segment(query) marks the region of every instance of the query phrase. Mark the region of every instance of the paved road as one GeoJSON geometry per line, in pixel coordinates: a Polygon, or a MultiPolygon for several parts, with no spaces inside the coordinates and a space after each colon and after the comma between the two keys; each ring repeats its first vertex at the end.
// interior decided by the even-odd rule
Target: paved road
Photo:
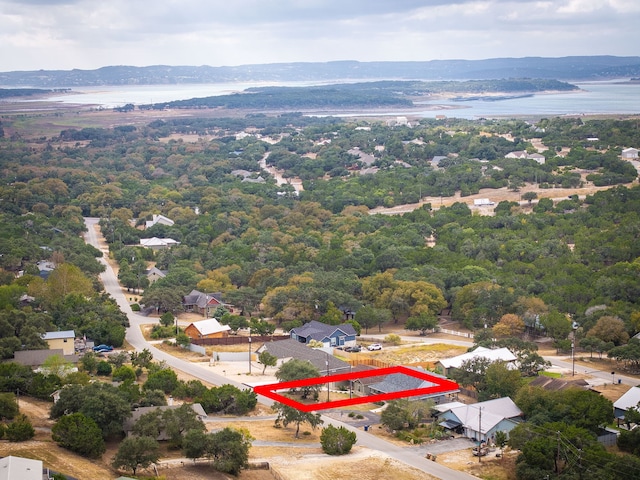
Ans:
{"type": "MultiPolygon", "coordinates": [[[[243,384],[209,371],[161,351],[145,340],[140,329],[140,324],[148,324],[150,319],[132,311],[128,302],[118,283],[116,275],[104,257],[98,260],[107,267],[100,277],[105,289],[115,300],[121,309],[128,317],[130,324],[125,338],[136,350],[149,349],[156,360],[164,361],[173,368],[215,385],[231,384],[241,388],[247,388],[243,384]]],[[[356,433],[358,445],[383,452],[393,458],[443,480],[478,480],[475,476],[462,472],[454,470],[422,457],[417,451],[404,447],[399,447],[362,430],[323,415],[324,425],[330,424],[338,427],[342,426],[356,433]]],[[[85,223],[89,232],[85,234],[85,241],[100,250],[100,243],[94,227],[98,222],[99,218],[85,218],[85,223]]],[[[273,401],[263,397],[259,397],[260,402],[267,405],[272,405],[273,401]]]]}

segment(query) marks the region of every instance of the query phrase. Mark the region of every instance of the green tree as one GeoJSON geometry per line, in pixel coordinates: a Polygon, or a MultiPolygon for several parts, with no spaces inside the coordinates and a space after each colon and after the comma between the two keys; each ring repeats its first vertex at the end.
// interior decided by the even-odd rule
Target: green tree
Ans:
{"type": "Polygon", "coordinates": [[[259,354],[258,359],[258,363],[263,364],[263,370],[262,374],[264,375],[267,367],[273,367],[277,365],[278,358],[270,353],[266,349],[259,354]]]}
{"type": "Polygon", "coordinates": [[[169,409],[162,412],[162,419],[166,433],[169,439],[170,445],[175,448],[182,448],[183,438],[184,434],[191,430],[199,429],[206,430],[204,423],[198,417],[190,404],[184,404],[176,409],[169,409]]]}
{"type": "Polygon", "coordinates": [[[148,374],[147,381],[143,384],[143,389],[148,390],[161,390],[167,394],[171,393],[178,387],[178,380],[177,375],[172,369],[165,368],[148,374]]]}
{"type": "Polygon", "coordinates": [[[491,399],[507,397],[513,398],[520,388],[523,382],[520,371],[516,369],[511,369],[503,362],[494,362],[486,368],[484,387],[479,393],[478,401],[483,401],[491,399]]]}
{"type": "Polygon", "coordinates": [[[131,362],[134,367],[149,368],[150,365],[153,359],[153,355],[146,347],[142,351],[138,352],[132,352],[130,358],[131,358],[131,362]]]}
{"type": "Polygon", "coordinates": [[[248,467],[249,450],[253,439],[247,432],[229,427],[226,427],[219,431],[209,434],[210,438],[207,449],[207,455],[213,458],[213,465],[216,470],[234,475],[238,475],[241,470],[248,467]]]}
{"type": "Polygon", "coordinates": [[[206,432],[200,429],[193,429],[186,432],[182,442],[182,451],[184,456],[194,460],[194,464],[198,458],[204,457],[207,452],[209,436],[206,432]]]}
{"type": "Polygon", "coordinates": [[[124,439],[120,444],[117,452],[112,461],[112,466],[116,469],[124,468],[132,470],[134,476],[138,468],[146,468],[152,464],[157,462],[160,457],[160,448],[156,438],[144,437],[129,437],[124,439]]]}
{"type": "Polygon", "coordinates": [[[80,363],[82,369],[90,375],[96,373],[98,362],[97,355],[93,352],[85,352],[80,359],[79,363],[80,363]]]}
{"type": "Polygon", "coordinates": [[[0,420],[10,420],[14,418],[18,415],[19,411],[18,405],[15,394],[11,393],[0,393],[0,420]]]}
{"type": "Polygon", "coordinates": [[[381,412],[381,424],[385,426],[390,431],[399,431],[410,427],[410,422],[408,408],[408,400],[396,400],[389,402],[388,406],[381,412]]]}
{"type": "Polygon", "coordinates": [[[436,316],[432,314],[426,313],[422,313],[417,316],[412,316],[408,318],[405,324],[405,329],[412,331],[419,331],[421,336],[425,336],[428,330],[432,330],[437,328],[438,324],[438,320],[436,316]]]}
{"type": "Polygon", "coordinates": [[[257,395],[250,389],[246,389],[242,390],[230,384],[226,384],[219,387],[212,387],[204,392],[196,399],[203,407],[207,413],[215,413],[243,415],[254,409],[257,403],[257,395]]]}
{"type": "Polygon", "coordinates": [[[5,436],[11,442],[20,442],[29,440],[35,436],[35,431],[29,418],[23,414],[18,414],[11,423],[7,426],[5,436]]]}
{"type": "Polygon", "coordinates": [[[337,308],[333,302],[329,301],[327,304],[326,311],[319,319],[320,321],[329,325],[337,325],[341,324],[343,319],[343,315],[341,311],[337,308]]]}
{"type": "Polygon", "coordinates": [[[173,314],[169,310],[161,315],[159,320],[161,325],[165,327],[170,327],[175,325],[175,318],[173,314]]]}
{"type": "Polygon", "coordinates": [[[329,455],[342,455],[350,453],[352,446],[357,442],[357,435],[343,426],[337,428],[332,425],[329,425],[322,430],[320,438],[323,451],[329,455]]]}
{"type": "Polygon", "coordinates": [[[275,403],[272,408],[278,413],[275,423],[276,427],[283,426],[286,428],[289,424],[295,424],[296,428],[295,434],[295,438],[299,438],[300,425],[307,422],[313,430],[318,426],[324,423],[319,414],[311,412],[305,412],[281,403],[275,403]]]}
{"type": "Polygon", "coordinates": [[[489,366],[492,362],[488,358],[480,356],[463,361],[459,368],[454,369],[451,373],[451,378],[461,385],[475,388],[479,392],[485,389],[486,381],[486,372],[489,366]]]}
{"type": "Polygon", "coordinates": [[[61,417],[52,428],[52,439],[62,447],[77,453],[85,457],[94,458],[100,457],[105,451],[105,444],[99,427],[93,420],[80,413],[74,413],[61,417]]]}
{"type": "MultiPolygon", "coordinates": [[[[320,372],[316,367],[307,360],[291,359],[280,366],[275,375],[280,382],[286,382],[311,378],[320,377],[320,372]]],[[[319,385],[312,385],[299,388],[302,398],[305,399],[311,394],[313,394],[314,398],[318,396],[319,385]]],[[[292,388],[289,392],[294,393],[298,389],[292,388]]]]}
{"type": "Polygon", "coordinates": [[[99,427],[104,438],[122,432],[123,422],[131,413],[131,407],[125,395],[118,388],[106,383],[95,382],[87,385],[69,385],[61,390],[59,400],[51,408],[51,418],[56,419],[66,414],[79,412],[95,421],[99,427]]]}

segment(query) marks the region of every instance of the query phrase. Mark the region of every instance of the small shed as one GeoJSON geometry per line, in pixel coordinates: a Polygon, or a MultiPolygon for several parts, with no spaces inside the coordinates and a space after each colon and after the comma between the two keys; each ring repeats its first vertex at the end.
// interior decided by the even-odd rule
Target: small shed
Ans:
{"type": "Polygon", "coordinates": [[[221,325],[214,317],[200,321],[191,323],[190,325],[186,327],[185,332],[191,339],[216,338],[222,338],[228,336],[230,329],[229,325],[221,325]]]}

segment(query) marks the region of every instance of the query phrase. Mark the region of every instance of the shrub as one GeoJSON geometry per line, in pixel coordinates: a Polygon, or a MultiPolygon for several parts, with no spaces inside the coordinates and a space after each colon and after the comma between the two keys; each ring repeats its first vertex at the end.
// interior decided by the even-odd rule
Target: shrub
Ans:
{"type": "Polygon", "coordinates": [[[396,334],[389,334],[384,337],[384,343],[387,343],[395,346],[399,345],[403,342],[402,341],[400,336],[396,334]]]}
{"type": "Polygon", "coordinates": [[[137,379],[136,373],[132,367],[125,365],[117,368],[113,370],[113,375],[112,377],[114,381],[124,382],[128,380],[132,382],[137,379]]]}
{"type": "Polygon", "coordinates": [[[139,312],[141,309],[139,304],[137,303],[135,303],[131,305],[131,307],[132,311],[137,312],[139,312]]]}
{"type": "Polygon", "coordinates": [[[23,414],[19,414],[10,425],[9,424],[6,430],[6,437],[11,442],[19,442],[28,440],[34,437],[35,431],[28,417],[23,414]]]}
{"type": "Polygon", "coordinates": [[[172,326],[167,326],[167,327],[159,325],[153,325],[150,336],[153,339],[160,339],[167,338],[175,336],[175,328],[172,326]]]}
{"type": "Polygon", "coordinates": [[[332,425],[330,425],[323,429],[320,438],[323,451],[329,455],[343,455],[349,453],[352,447],[356,443],[357,439],[356,434],[342,426],[337,428],[332,425]]]}
{"type": "Polygon", "coordinates": [[[107,376],[111,375],[112,371],[112,365],[109,363],[105,361],[100,361],[97,366],[96,370],[97,374],[103,376],[107,376]]]}

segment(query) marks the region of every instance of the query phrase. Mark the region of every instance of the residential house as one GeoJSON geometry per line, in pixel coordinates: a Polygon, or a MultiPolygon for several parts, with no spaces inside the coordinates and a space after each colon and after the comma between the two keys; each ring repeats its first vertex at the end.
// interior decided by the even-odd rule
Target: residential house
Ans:
{"type": "Polygon", "coordinates": [[[331,374],[346,373],[351,370],[351,365],[335,357],[325,350],[321,349],[315,349],[293,339],[264,342],[266,343],[256,351],[259,353],[266,350],[271,354],[278,358],[278,367],[284,363],[292,359],[305,360],[311,363],[322,375],[331,374]]]}
{"type": "Polygon", "coordinates": [[[636,387],[632,387],[613,404],[614,410],[614,416],[619,425],[624,422],[624,419],[627,411],[632,408],[636,408],[640,410],[640,387],[636,387]]]}
{"type": "Polygon", "coordinates": [[[506,154],[504,158],[513,159],[531,159],[535,161],[540,164],[544,164],[546,160],[543,154],[535,153],[530,154],[525,151],[513,151],[506,154]]]}
{"type": "MultiPolygon", "coordinates": [[[[130,416],[124,421],[123,428],[126,436],[130,436],[135,425],[142,416],[148,413],[158,411],[163,412],[169,410],[178,409],[182,405],[168,405],[166,406],[161,406],[139,407],[132,411],[130,416]]],[[[195,412],[198,419],[203,420],[207,417],[207,414],[200,403],[195,403],[190,405],[194,412],[195,412]]],[[[168,435],[163,430],[156,439],[160,441],[169,439],[168,435]]]]}
{"type": "MultiPolygon", "coordinates": [[[[363,377],[355,379],[351,381],[351,386],[353,393],[363,396],[367,396],[371,394],[370,386],[383,381],[385,377],[383,374],[379,376],[363,377]]],[[[353,372],[362,372],[376,370],[376,367],[367,365],[354,365],[351,370],[353,372]]],[[[349,387],[349,382],[344,382],[343,387],[349,387]]]]}
{"type": "Polygon", "coordinates": [[[515,159],[524,159],[528,158],[528,153],[525,151],[514,151],[507,153],[504,158],[515,159]]]}
{"type": "Polygon", "coordinates": [[[153,250],[158,250],[167,249],[180,244],[180,242],[170,238],[163,238],[154,237],[148,238],[140,239],[140,244],[142,247],[149,248],[153,250]]]}
{"type": "Polygon", "coordinates": [[[200,321],[191,323],[190,325],[186,327],[185,332],[191,339],[216,338],[222,338],[228,336],[230,329],[229,325],[221,325],[214,317],[200,321]]]}
{"type": "Polygon", "coordinates": [[[145,275],[149,281],[150,285],[151,284],[162,278],[166,276],[167,272],[159,269],[155,267],[152,267],[152,268],[145,271],[145,275]]]}
{"type": "Polygon", "coordinates": [[[43,476],[43,462],[40,460],[36,460],[14,456],[8,456],[0,459],[0,480],[43,480],[43,478],[49,478],[43,476]]]}
{"type": "Polygon", "coordinates": [[[192,290],[189,294],[183,297],[183,306],[186,312],[192,312],[201,314],[206,318],[213,317],[215,310],[219,307],[223,307],[232,313],[234,313],[234,309],[232,305],[223,302],[221,295],[221,293],[204,293],[197,290],[192,290]]]}
{"type": "Polygon", "coordinates": [[[630,160],[634,160],[639,158],[638,157],[639,150],[635,148],[627,148],[622,150],[621,155],[622,159],[630,160]]]}
{"type": "Polygon", "coordinates": [[[300,327],[294,328],[290,331],[291,338],[300,342],[306,344],[313,340],[319,341],[323,343],[325,347],[348,346],[356,345],[356,332],[353,325],[347,323],[336,326],[330,325],[314,320],[300,327]]]}
{"type": "MultiPolygon", "coordinates": [[[[427,380],[400,373],[386,375],[383,379],[369,385],[368,388],[370,394],[377,394],[398,392],[426,388],[436,386],[436,384],[427,380]]],[[[407,397],[411,400],[425,400],[429,399],[433,401],[437,404],[443,403],[452,397],[456,397],[460,390],[456,389],[418,396],[407,397]]],[[[442,376],[431,372],[427,372],[431,375],[444,379],[442,376]]],[[[423,373],[427,373],[423,368],[412,368],[423,373]]]]}
{"type": "Polygon", "coordinates": [[[52,349],[24,350],[14,351],[14,362],[37,369],[43,365],[49,357],[56,355],[64,358],[68,362],[75,365],[79,360],[79,356],[74,354],[65,354],[62,348],[52,349]]]}
{"type": "Polygon", "coordinates": [[[40,277],[46,280],[51,273],[56,267],[56,266],[53,262],[45,260],[41,260],[36,263],[36,265],[38,268],[40,277]]]}
{"type": "Polygon", "coordinates": [[[463,404],[456,402],[435,406],[439,424],[447,429],[459,431],[468,438],[484,442],[493,442],[497,431],[509,432],[522,421],[523,413],[510,398],[506,397],[473,404],[463,404]]]}
{"type": "Polygon", "coordinates": [[[152,216],[152,220],[148,220],[145,224],[145,229],[150,228],[158,224],[159,225],[173,226],[174,225],[174,221],[167,217],[163,215],[159,215],[155,214],[152,216]]]}
{"type": "Polygon", "coordinates": [[[528,384],[530,386],[542,388],[548,391],[560,391],[572,388],[589,389],[590,387],[588,383],[583,379],[577,379],[567,380],[560,378],[554,378],[543,375],[540,375],[528,384]]]}
{"type": "Polygon", "coordinates": [[[59,331],[47,332],[41,337],[46,341],[49,346],[49,349],[62,349],[64,355],[71,355],[75,353],[74,343],[75,339],[75,332],[71,329],[66,331],[59,331]]]}
{"type": "Polygon", "coordinates": [[[470,352],[446,359],[439,360],[436,364],[436,368],[440,370],[445,376],[449,377],[453,369],[460,368],[464,362],[476,359],[477,358],[486,358],[492,363],[498,361],[504,362],[511,368],[516,368],[515,361],[516,363],[517,358],[509,349],[505,347],[497,349],[490,349],[483,347],[478,347],[470,352]]]}

